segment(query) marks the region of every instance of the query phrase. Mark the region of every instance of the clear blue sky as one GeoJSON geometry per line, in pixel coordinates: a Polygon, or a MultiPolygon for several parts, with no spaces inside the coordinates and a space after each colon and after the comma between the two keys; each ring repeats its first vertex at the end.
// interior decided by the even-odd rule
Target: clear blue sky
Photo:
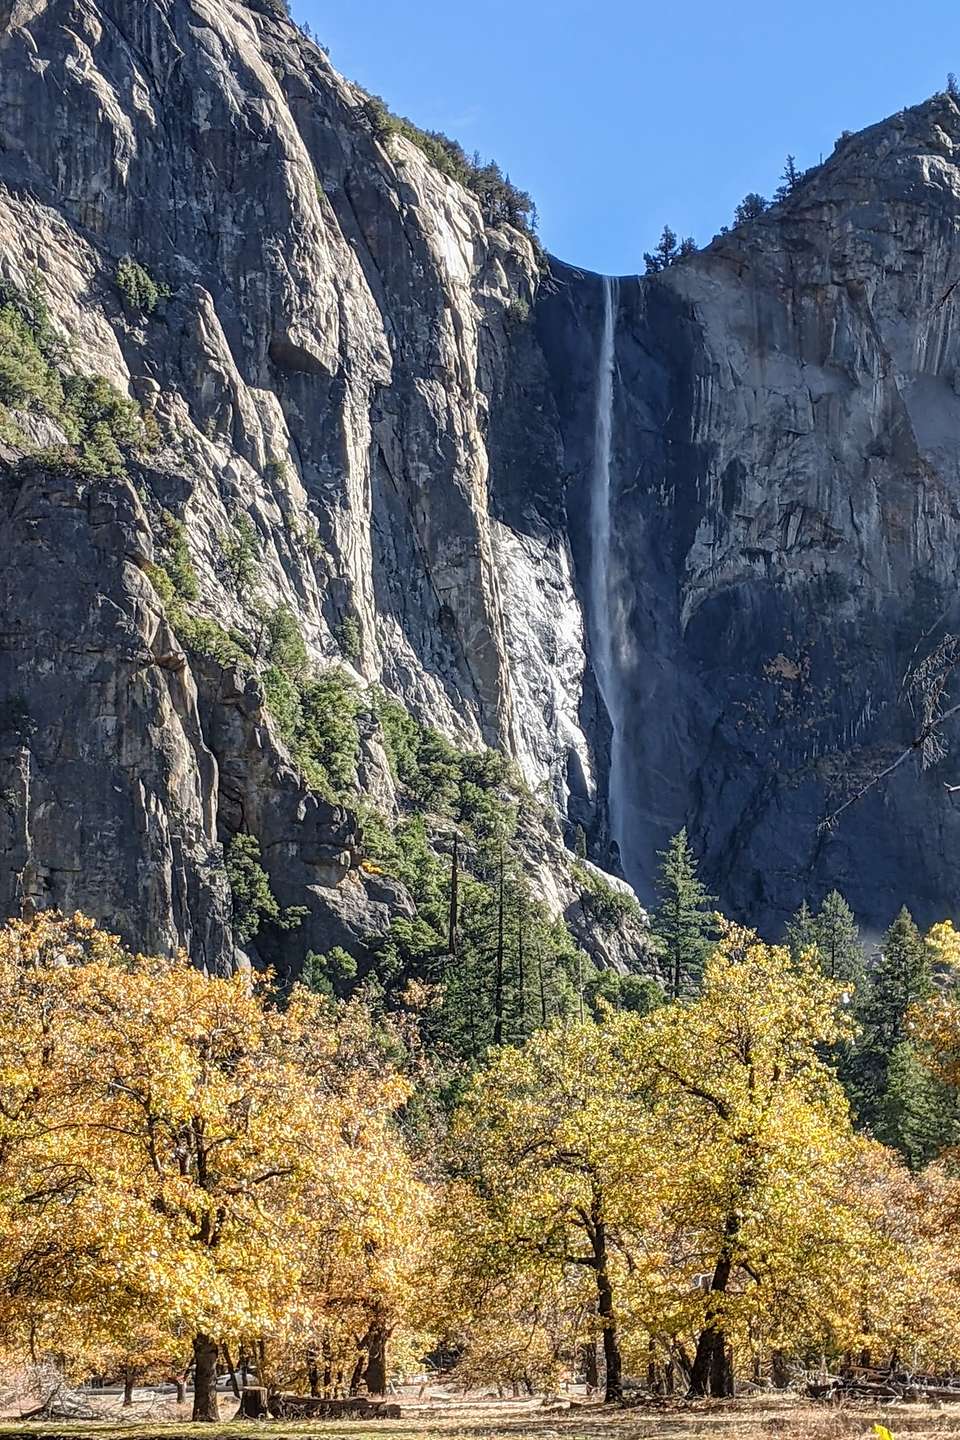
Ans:
{"type": "Polygon", "coordinates": [[[738,0],[651,4],[638,0],[315,0],[291,0],[296,19],[310,23],[339,69],[424,127],[442,130],[501,166],[537,200],[543,243],[563,260],[613,274],[635,272],[665,223],[704,244],[726,220],[747,191],[773,192],[788,150],[805,166],[828,154],[842,129],[859,129],[943,87],[948,68],[960,72],[960,7],[948,0],[919,0],[905,6],[888,0],[738,0]]]}

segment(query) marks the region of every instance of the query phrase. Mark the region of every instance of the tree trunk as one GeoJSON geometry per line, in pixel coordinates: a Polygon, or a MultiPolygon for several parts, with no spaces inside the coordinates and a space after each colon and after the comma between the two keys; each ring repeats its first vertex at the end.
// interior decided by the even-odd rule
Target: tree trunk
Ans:
{"type": "Polygon", "coordinates": [[[790,1381],[790,1373],[785,1352],[781,1349],[774,1349],[771,1356],[771,1377],[774,1388],[782,1390],[788,1388],[790,1381]]]}
{"type": "Polygon", "coordinates": [[[607,1272],[604,1238],[604,1257],[596,1272],[598,1295],[598,1311],[603,1327],[603,1348],[606,1373],[604,1399],[605,1403],[616,1403],[622,1400],[622,1367],[617,1326],[614,1313],[612,1288],[607,1272]]]}
{"type": "Polygon", "coordinates": [[[725,1346],[722,1334],[714,1341],[710,1371],[710,1393],[714,1398],[730,1398],[733,1393],[732,1366],[732,1348],[725,1346]]]}
{"type": "Polygon", "coordinates": [[[602,1194],[598,1181],[593,1178],[589,1235],[593,1250],[594,1269],[597,1288],[597,1311],[602,1328],[602,1338],[605,1367],[604,1403],[616,1403],[622,1400],[622,1365],[611,1281],[609,1275],[605,1224],[603,1210],[602,1194]]]}
{"type": "Polygon", "coordinates": [[[454,834],[451,867],[450,898],[448,920],[448,949],[450,956],[455,958],[457,954],[458,936],[459,902],[459,836],[455,830],[454,834]]]}
{"type": "Polygon", "coordinates": [[[712,1298],[706,1313],[706,1323],[698,1339],[697,1348],[691,1372],[688,1398],[704,1397],[709,1393],[726,1393],[725,1364],[726,1339],[723,1327],[721,1306],[715,1298],[725,1294],[733,1267],[733,1247],[739,1228],[738,1216],[729,1215],[724,1230],[724,1241],[717,1260],[710,1288],[712,1298]],[[713,1388],[715,1382],[719,1385],[719,1392],[713,1388]]]}
{"type": "Polygon", "coordinates": [[[503,1043],[504,971],[504,902],[505,868],[503,845],[501,840],[499,854],[498,920],[497,943],[495,971],[493,1044],[498,1047],[503,1043]]]}
{"type": "Polygon", "coordinates": [[[186,1377],[183,1375],[179,1375],[173,1378],[176,1388],[176,1404],[181,1405],[186,1404],[186,1377]]]}
{"type": "Polygon", "coordinates": [[[240,1416],[245,1419],[258,1420],[266,1419],[269,1415],[268,1404],[268,1390],[264,1387],[246,1387],[242,1393],[240,1405],[240,1416]]]}
{"type": "Polygon", "coordinates": [[[656,1361],[656,1353],[654,1341],[651,1337],[648,1343],[647,1385],[651,1393],[655,1392],[658,1384],[658,1369],[656,1361]]]}
{"type": "Polygon", "coordinates": [[[241,1388],[239,1384],[236,1372],[227,1345],[222,1346],[223,1358],[229,1377],[234,1396],[239,1400],[241,1395],[241,1388]]]}
{"type": "Polygon", "coordinates": [[[585,1382],[588,1388],[595,1391],[599,1388],[599,1371],[596,1336],[592,1336],[585,1344],[583,1349],[585,1382]]]}
{"type": "Polygon", "coordinates": [[[370,1339],[369,1332],[357,1342],[359,1353],[350,1378],[348,1392],[350,1398],[358,1395],[361,1381],[364,1376],[367,1359],[367,1347],[370,1339]]]}
{"type": "Polygon", "coordinates": [[[381,1396],[386,1394],[387,1384],[387,1360],[386,1356],[388,1336],[387,1327],[381,1322],[376,1322],[371,1328],[369,1333],[368,1356],[365,1375],[368,1394],[381,1396]]]}
{"type": "Polygon", "coordinates": [[[194,1398],[192,1418],[195,1422],[220,1422],[216,1388],[219,1348],[216,1341],[207,1335],[200,1334],[194,1337],[193,1347],[194,1357],[194,1398]]]}
{"type": "Polygon", "coordinates": [[[319,1371],[317,1361],[317,1353],[315,1349],[311,1348],[306,1351],[306,1363],[310,1397],[319,1397],[321,1393],[319,1371]]]}
{"type": "Polygon", "coordinates": [[[124,1373],[123,1407],[130,1407],[133,1403],[133,1393],[135,1382],[135,1375],[127,1369],[124,1373]]]}

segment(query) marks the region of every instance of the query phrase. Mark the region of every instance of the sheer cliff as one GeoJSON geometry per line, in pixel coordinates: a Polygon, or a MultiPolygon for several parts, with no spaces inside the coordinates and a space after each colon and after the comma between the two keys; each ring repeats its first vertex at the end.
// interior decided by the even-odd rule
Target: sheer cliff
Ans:
{"type": "MultiPolygon", "coordinates": [[[[910,744],[919,729],[922,707],[908,705],[904,682],[957,627],[960,394],[960,116],[953,98],[944,94],[838,143],[834,154],[782,203],[657,276],[619,283],[611,472],[612,540],[606,626],[613,638],[623,798],[619,833],[627,874],[646,894],[658,845],[684,822],[709,864],[711,887],[731,910],[773,928],[805,897],[815,901],[837,884],[870,926],[888,924],[901,897],[925,920],[953,908],[960,816],[944,784],[957,781],[955,754],[924,771],[907,764],[825,830],[820,822],[910,744]]],[[[589,277],[558,268],[553,293],[543,299],[537,324],[550,362],[568,472],[571,533],[578,573],[590,574],[590,479],[594,456],[592,381],[602,321],[602,287],[589,277]]]]}
{"type": "MultiPolygon", "coordinates": [[[[297,944],[321,949],[379,931],[406,902],[385,879],[362,872],[357,816],[318,794],[297,774],[246,660],[269,613],[294,615],[314,667],[346,666],[364,687],[376,683],[464,747],[500,746],[565,815],[569,753],[588,773],[590,748],[577,713],[585,653],[557,482],[563,464],[544,360],[518,332],[540,278],[540,260],[525,233],[485,223],[477,198],[437,171],[407,138],[378,139],[366,96],[339,77],[272,0],[98,0],[6,0],[0,7],[0,270],[17,359],[23,365],[22,315],[74,387],[95,377],[141,408],[146,442],[126,446],[122,466],[104,462],[88,424],[78,467],[63,459],[79,410],[7,387],[2,583],[5,805],[0,905],[74,905],[106,919],[144,947],[185,943],[201,964],[230,964],[229,905],[221,845],[241,829],[256,836],[277,898],[312,911],[297,944]],[[520,493],[531,475],[549,497],[550,519],[512,527],[490,501],[491,449],[497,448],[520,493]],[[538,392],[538,413],[506,419],[515,349],[538,392]],[[164,595],[157,567],[172,548],[189,571],[186,595],[164,595]],[[136,288],[159,284],[162,304],[136,288]]],[[[575,900],[558,820],[530,848],[548,902],[558,911],[575,900]]],[[[389,813],[392,779],[374,725],[364,736],[359,789],[389,813]]]]}
{"type": "Polygon", "coordinates": [[[45,904],[88,910],[146,949],[180,944],[213,969],[235,963],[224,847],[239,832],[255,835],[278,902],[308,911],[293,940],[274,935],[272,959],[294,969],[305,949],[355,948],[412,908],[403,886],[364,861],[362,802],[396,815],[395,779],[374,710],[362,721],[353,797],[317,784],[285,731],[271,649],[277,616],[294,617],[312,674],[345,668],[362,694],[387,694],[463,748],[491,746],[509,755],[539,807],[521,842],[540,891],[602,964],[634,964],[644,948],[638,935],[602,935],[586,919],[570,849],[580,825],[600,866],[623,870],[647,900],[656,849],[686,821],[726,908],[771,927],[803,897],[839,883],[871,924],[904,899],[924,918],[948,909],[960,834],[939,771],[901,774],[826,834],[817,827],[833,797],[913,732],[899,695],[907,667],[953,623],[960,409],[953,287],[960,276],[960,114],[943,96],[850,139],[784,204],[653,279],[621,281],[611,324],[606,584],[595,584],[598,401],[605,298],[598,278],[543,259],[527,234],[492,218],[409,137],[379,132],[368,101],[269,0],[0,0],[0,278],[9,352],[34,375],[19,397],[9,374],[0,426],[0,790],[0,910],[45,904]]]}

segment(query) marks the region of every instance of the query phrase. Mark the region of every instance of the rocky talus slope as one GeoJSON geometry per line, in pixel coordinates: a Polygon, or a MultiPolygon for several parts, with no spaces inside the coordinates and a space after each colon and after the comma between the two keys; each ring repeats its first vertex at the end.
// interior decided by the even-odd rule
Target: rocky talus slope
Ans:
{"type": "MultiPolygon", "coordinates": [[[[462,747],[505,750],[542,804],[522,844],[541,891],[603,964],[643,963],[640,933],[603,934],[584,920],[570,849],[581,824],[596,861],[624,871],[648,900],[656,849],[685,821],[726,908],[772,929],[797,902],[838,884],[872,925],[906,899],[924,920],[950,910],[960,823],[944,788],[949,758],[922,777],[907,767],[825,835],[818,823],[836,797],[912,735],[902,677],[956,621],[959,432],[960,112],[945,95],[849,138],[785,203],[653,279],[621,281],[616,303],[609,487],[612,537],[605,614],[592,613],[601,281],[542,257],[520,229],[488,223],[475,194],[439,172],[411,139],[378,133],[365,96],[268,0],[0,0],[0,299],[27,308],[66,391],[6,409],[0,428],[0,912],[51,904],[90,911],[144,948],[185,945],[198,963],[225,970],[236,962],[223,848],[238,831],[255,835],[278,902],[309,912],[278,958],[290,969],[306,949],[355,948],[411,906],[402,886],[364,866],[358,804],[309,782],[265,699],[265,616],[295,616],[314,674],[344,666],[365,694],[378,687],[462,747]],[[154,309],[117,281],[127,256],[167,292],[154,309]],[[594,675],[596,635],[609,634],[615,691],[601,700],[594,675]],[[80,470],[62,462],[81,427],[95,459],[80,470]],[[101,457],[123,427],[121,467],[101,457]],[[611,836],[610,773],[619,799],[611,836]]],[[[355,796],[395,816],[395,782],[375,719],[363,722],[355,796]]]]}

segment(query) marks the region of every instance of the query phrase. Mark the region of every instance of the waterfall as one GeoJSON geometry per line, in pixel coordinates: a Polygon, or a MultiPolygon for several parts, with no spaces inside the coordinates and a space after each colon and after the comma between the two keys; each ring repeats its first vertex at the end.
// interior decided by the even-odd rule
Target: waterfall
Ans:
{"type": "Polygon", "coordinates": [[[615,341],[619,294],[619,281],[610,277],[603,277],[603,320],[598,360],[595,405],[594,445],[590,505],[591,558],[590,569],[590,632],[595,676],[612,728],[608,789],[608,813],[611,839],[617,842],[623,858],[623,811],[621,697],[618,670],[614,650],[615,607],[612,601],[613,571],[611,556],[611,463],[614,422],[614,401],[616,358],[615,341]]]}

